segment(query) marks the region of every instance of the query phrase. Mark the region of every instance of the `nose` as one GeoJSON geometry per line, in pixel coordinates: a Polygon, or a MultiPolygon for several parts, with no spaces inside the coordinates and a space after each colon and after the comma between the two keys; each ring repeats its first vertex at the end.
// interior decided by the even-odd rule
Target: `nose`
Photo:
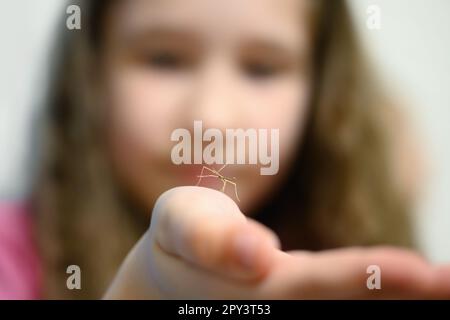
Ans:
{"type": "Polygon", "coordinates": [[[218,55],[206,61],[200,68],[196,76],[191,98],[189,102],[190,117],[194,120],[202,120],[205,127],[215,128],[223,130],[230,128],[236,127],[239,117],[240,110],[237,86],[238,80],[232,65],[225,56],[218,55]]]}

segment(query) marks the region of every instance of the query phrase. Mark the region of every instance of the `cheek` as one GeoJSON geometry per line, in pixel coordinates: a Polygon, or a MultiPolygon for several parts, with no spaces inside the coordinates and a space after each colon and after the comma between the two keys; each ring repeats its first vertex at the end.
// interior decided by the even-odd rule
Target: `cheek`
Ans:
{"type": "Polygon", "coordinates": [[[186,90],[184,81],[160,78],[145,72],[124,68],[108,74],[106,92],[108,104],[108,150],[111,161],[117,175],[126,188],[142,202],[150,207],[158,195],[168,188],[175,186],[172,180],[168,180],[167,168],[171,165],[170,152],[171,147],[170,134],[178,121],[175,117],[180,111],[186,90]]]}
{"type": "Polygon", "coordinates": [[[295,151],[299,144],[306,120],[306,116],[308,111],[309,93],[309,84],[303,83],[296,86],[288,86],[285,91],[280,93],[280,101],[285,101],[280,107],[280,111],[278,120],[282,129],[280,131],[280,155],[283,162],[285,158],[290,158],[295,151]]]}
{"type": "Polygon", "coordinates": [[[153,154],[159,154],[167,151],[170,142],[168,139],[176,121],[174,117],[180,109],[180,97],[183,93],[183,87],[179,84],[162,80],[147,73],[136,71],[123,71],[116,77],[112,77],[109,91],[110,103],[110,115],[114,136],[119,136],[121,140],[130,146],[134,146],[153,154]]]}
{"type": "Polygon", "coordinates": [[[307,105],[310,92],[309,83],[300,81],[287,80],[274,85],[265,87],[248,89],[246,100],[251,106],[252,114],[249,118],[249,127],[279,129],[279,171],[277,175],[273,176],[261,176],[258,170],[251,170],[251,175],[246,179],[240,181],[240,185],[244,191],[243,197],[247,198],[244,209],[251,210],[260,205],[261,199],[264,199],[268,193],[280,183],[287,174],[300,139],[305,124],[307,109],[307,105]],[[253,188],[256,183],[260,188],[253,188]]]}
{"type": "Polygon", "coordinates": [[[310,91],[309,81],[303,80],[286,79],[271,86],[263,87],[250,91],[252,96],[249,100],[253,102],[256,107],[253,108],[254,111],[253,118],[255,122],[253,127],[280,129],[280,163],[285,162],[285,159],[290,158],[298,144],[298,140],[302,133],[307,112],[307,107],[310,91]]]}

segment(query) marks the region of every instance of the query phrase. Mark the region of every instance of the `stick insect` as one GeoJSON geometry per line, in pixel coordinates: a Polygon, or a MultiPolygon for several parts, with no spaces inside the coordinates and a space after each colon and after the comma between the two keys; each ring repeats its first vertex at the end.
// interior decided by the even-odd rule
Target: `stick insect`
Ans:
{"type": "Polygon", "coordinates": [[[199,176],[197,176],[199,179],[196,185],[198,186],[203,178],[217,178],[223,182],[223,185],[221,191],[224,192],[226,187],[227,183],[229,183],[234,186],[235,196],[239,203],[240,201],[237,189],[236,178],[234,177],[230,178],[225,176],[220,173],[227,165],[228,164],[224,164],[219,170],[215,170],[204,166],[203,167],[199,176]],[[204,175],[205,170],[209,171],[212,174],[208,174],[204,175]]]}

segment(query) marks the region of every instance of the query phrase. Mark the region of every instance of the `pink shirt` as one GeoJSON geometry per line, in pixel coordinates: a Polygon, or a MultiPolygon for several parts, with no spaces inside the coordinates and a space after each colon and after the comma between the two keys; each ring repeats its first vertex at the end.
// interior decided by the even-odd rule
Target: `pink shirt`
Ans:
{"type": "Polygon", "coordinates": [[[0,300],[9,299],[36,299],[40,297],[41,281],[41,273],[39,261],[36,250],[36,245],[33,236],[33,230],[32,223],[29,211],[25,204],[21,203],[0,203],[0,300]]]}

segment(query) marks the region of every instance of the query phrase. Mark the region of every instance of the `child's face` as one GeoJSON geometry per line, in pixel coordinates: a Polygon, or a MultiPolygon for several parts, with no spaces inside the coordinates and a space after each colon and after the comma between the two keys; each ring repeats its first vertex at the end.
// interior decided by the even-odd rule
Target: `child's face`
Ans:
{"type": "MultiPolygon", "coordinates": [[[[286,172],[302,131],[310,87],[310,39],[308,2],[304,0],[134,0],[118,2],[108,17],[106,46],[104,52],[108,103],[109,133],[113,161],[121,179],[139,200],[150,206],[159,194],[171,187],[195,183],[202,166],[186,165],[176,166],[171,163],[171,149],[176,143],[170,140],[171,132],[177,128],[193,129],[193,120],[203,120],[203,130],[210,128],[225,129],[245,128],[280,129],[280,166],[277,176],[260,176],[259,165],[231,165],[224,170],[224,175],[236,178],[243,212],[253,209],[286,172]]],[[[220,182],[213,179],[204,179],[207,185],[220,187],[220,182]]],[[[230,185],[228,194],[234,194],[230,185]]]]}

